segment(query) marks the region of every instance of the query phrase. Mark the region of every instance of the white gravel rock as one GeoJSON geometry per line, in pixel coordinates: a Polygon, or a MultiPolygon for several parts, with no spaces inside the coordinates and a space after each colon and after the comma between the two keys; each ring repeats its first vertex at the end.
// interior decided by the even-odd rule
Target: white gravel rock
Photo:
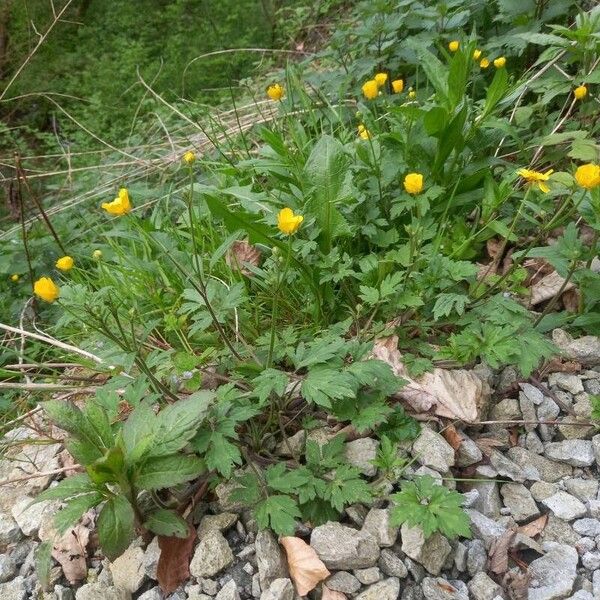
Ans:
{"type": "Polygon", "coordinates": [[[382,581],[373,584],[368,587],[362,592],[356,596],[356,600],[397,600],[400,590],[400,583],[398,579],[393,576],[382,581]]]}
{"type": "Polygon", "coordinates": [[[577,576],[577,566],[579,558],[575,549],[567,544],[548,543],[543,546],[547,553],[529,564],[529,573],[531,577],[529,591],[529,600],[556,600],[563,599],[571,593],[577,576]]]}
{"type": "Polygon", "coordinates": [[[585,505],[575,497],[563,491],[560,491],[553,495],[541,501],[542,503],[553,512],[555,516],[566,521],[570,521],[584,516],[587,511],[585,505]]]}
{"type": "Polygon", "coordinates": [[[392,547],[395,543],[398,535],[399,527],[390,525],[390,509],[383,509],[373,508],[368,513],[363,526],[363,530],[371,534],[377,541],[380,547],[392,547]]]}
{"type": "Polygon", "coordinates": [[[195,578],[212,577],[234,562],[234,557],[227,541],[219,531],[211,531],[205,538],[201,540],[196,549],[190,565],[190,572],[195,578]]]}
{"type": "Polygon", "coordinates": [[[475,600],[493,600],[497,596],[503,597],[503,589],[497,584],[484,572],[478,572],[468,584],[468,589],[475,600]]]}
{"type": "Polygon", "coordinates": [[[442,436],[428,427],[423,427],[419,436],[412,445],[412,453],[420,464],[431,468],[441,473],[446,473],[455,463],[455,454],[454,450],[442,436]]]}
{"type": "Polygon", "coordinates": [[[590,466],[594,463],[595,459],[592,442],[590,441],[578,439],[572,439],[559,442],[550,443],[545,446],[545,454],[549,459],[565,463],[577,467],[585,467],[590,466]]]}
{"type": "Polygon", "coordinates": [[[579,535],[594,537],[600,535],[600,520],[592,518],[583,518],[578,520],[573,523],[573,528],[579,535]]]}
{"type": "Polygon", "coordinates": [[[130,546],[123,554],[110,564],[110,571],[112,575],[113,583],[115,587],[121,588],[133,593],[139,590],[146,578],[144,566],[144,550],[138,546],[130,546]]]}
{"type": "Polygon", "coordinates": [[[75,596],[76,600],[131,600],[131,595],[125,590],[113,587],[107,587],[97,583],[91,583],[84,585],[78,589],[75,596]]]}
{"type": "Polygon", "coordinates": [[[503,485],[500,490],[505,506],[510,509],[510,513],[514,519],[518,522],[526,521],[540,514],[538,507],[529,490],[524,485],[516,483],[509,483],[503,485]]]}
{"type": "Polygon", "coordinates": [[[438,575],[441,571],[446,559],[450,554],[452,549],[447,539],[437,532],[426,539],[425,538],[421,529],[416,527],[410,527],[406,524],[403,524],[401,529],[402,551],[409,557],[425,567],[428,572],[434,575],[438,575]]]}
{"type": "Polygon", "coordinates": [[[370,477],[374,476],[378,470],[373,463],[376,458],[379,445],[377,440],[370,438],[360,438],[347,443],[345,447],[345,456],[347,461],[352,465],[358,468],[365,476],[370,477]]]}
{"type": "Polygon", "coordinates": [[[12,516],[5,513],[0,513],[0,546],[16,543],[21,540],[23,536],[20,528],[12,516]]]}
{"type": "Polygon", "coordinates": [[[287,578],[288,573],[282,551],[274,535],[269,530],[263,530],[258,532],[255,543],[256,559],[261,590],[265,591],[275,579],[287,578]]]}
{"type": "Polygon", "coordinates": [[[327,568],[344,570],[368,568],[376,564],[380,554],[379,544],[373,535],[363,530],[359,531],[336,522],[329,522],[312,530],[310,544],[317,553],[319,557],[325,564],[327,568]]]}

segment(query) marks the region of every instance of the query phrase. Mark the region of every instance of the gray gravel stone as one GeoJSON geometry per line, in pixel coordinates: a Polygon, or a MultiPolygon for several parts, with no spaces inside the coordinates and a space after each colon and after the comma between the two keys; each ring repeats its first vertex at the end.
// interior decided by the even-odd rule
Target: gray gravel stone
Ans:
{"type": "Polygon", "coordinates": [[[482,452],[475,442],[470,438],[464,434],[461,434],[462,442],[456,452],[456,463],[458,466],[465,467],[472,465],[482,460],[483,456],[482,452]]]}
{"type": "MultiPolygon", "coordinates": [[[[521,447],[516,446],[507,449],[507,456],[516,463],[523,469],[528,467],[534,470],[537,474],[537,479],[547,482],[552,483],[556,482],[565,477],[572,475],[572,467],[569,465],[550,460],[521,447]]],[[[528,479],[534,479],[533,477],[528,479]]]]}
{"type": "Polygon", "coordinates": [[[257,535],[255,545],[257,565],[261,590],[267,590],[270,584],[274,579],[287,578],[288,574],[286,565],[282,551],[273,534],[269,531],[265,530],[260,530],[257,535]]]}
{"type": "Polygon", "coordinates": [[[229,512],[225,512],[215,515],[206,515],[202,517],[197,532],[200,539],[206,536],[211,531],[216,530],[222,532],[228,529],[234,525],[238,518],[237,514],[229,512]]]}
{"type": "Polygon", "coordinates": [[[380,553],[379,546],[376,539],[369,533],[363,530],[359,531],[336,522],[329,522],[313,529],[310,540],[310,544],[317,553],[319,557],[329,569],[356,569],[372,567],[376,564],[380,553]]]}
{"type": "MultiPolygon", "coordinates": [[[[159,587],[157,586],[145,592],[139,596],[137,600],[163,600],[163,595],[159,587]]],[[[188,595],[188,598],[192,598],[192,596],[188,595]]],[[[194,599],[197,597],[195,595],[194,599]]]]}
{"type": "Polygon", "coordinates": [[[487,554],[485,544],[480,539],[474,539],[466,542],[467,548],[467,569],[472,578],[477,572],[485,570],[487,563],[487,554]]]}
{"type": "Polygon", "coordinates": [[[356,596],[356,600],[397,600],[400,590],[400,584],[398,579],[393,576],[382,581],[373,584],[368,587],[362,592],[356,596]]]}
{"type": "Polygon", "coordinates": [[[580,535],[573,530],[569,523],[557,517],[553,513],[549,513],[547,523],[541,534],[540,539],[541,542],[556,542],[575,545],[581,537],[580,535]]]}
{"type": "MultiPolygon", "coordinates": [[[[16,543],[21,540],[23,536],[20,528],[11,515],[4,513],[0,513],[0,546],[16,543]]],[[[599,440],[600,436],[598,436],[599,440]]]]}
{"type": "Polygon", "coordinates": [[[489,547],[494,540],[505,532],[507,528],[500,523],[487,517],[478,511],[471,509],[465,509],[470,519],[472,529],[476,537],[482,539],[486,547],[489,547]]]}
{"type": "Polygon", "coordinates": [[[545,446],[545,455],[552,460],[566,463],[573,466],[580,467],[591,466],[595,459],[592,442],[580,439],[572,439],[559,442],[550,443],[545,446]]]}
{"type": "Polygon", "coordinates": [[[571,478],[564,481],[567,491],[585,503],[595,500],[598,494],[599,484],[598,480],[594,479],[571,478]]]}
{"type": "Polygon", "coordinates": [[[286,578],[281,578],[273,581],[267,590],[261,594],[261,600],[294,600],[295,592],[293,585],[290,579],[286,578]]]}
{"type": "Polygon", "coordinates": [[[574,360],[584,365],[594,365],[600,363],[600,338],[595,336],[585,336],[575,339],[562,329],[555,329],[552,333],[552,339],[556,346],[558,346],[564,356],[569,359],[574,360]]]}
{"type": "Polygon", "coordinates": [[[231,564],[235,559],[227,541],[219,531],[211,531],[204,539],[200,540],[190,564],[190,572],[195,578],[210,577],[215,575],[231,564]]]}
{"type": "Polygon", "coordinates": [[[33,497],[25,496],[16,502],[11,511],[14,518],[24,535],[30,537],[36,536],[40,528],[43,519],[48,518],[52,512],[56,510],[57,504],[52,501],[41,501],[32,505],[33,497]]]}
{"type": "Polygon", "coordinates": [[[0,583],[3,583],[13,578],[16,573],[17,567],[15,562],[12,557],[6,554],[2,554],[0,557],[0,583]]]}
{"type": "Polygon", "coordinates": [[[76,600],[130,600],[131,596],[129,593],[121,589],[113,587],[106,587],[97,583],[91,583],[84,585],[78,589],[75,596],[76,600]]]}
{"type": "Polygon", "coordinates": [[[548,378],[548,382],[550,386],[555,386],[572,394],[576,394],[584,390],[581,378],[574,374],[557,372],[555,373],[551,373],[548,378]]]}
{"type": "Polygon", "coordinates": [[[593,436],[592,440],[592,444],[596,462],[600,467],[600,434],[593,436]]]}
{"type": "Polygon", "coordinates": [[[499,518],[502,505],[497,482],[486,480],[479,480],[481,481],[471,482],[470,485],[471,489],[478,492],[477,500],[472,504],[472,508],[491,518],[499,518]]]}
{"type": "Polygon", "coordinates": [[[360,569],[354,570],[354,574],[358,581],[364,585],[368,585],[373,584],[381,580],[381,573],[378,567],[371,567],[366,569],[360,569]]]}
{"type": "Polygon", "coordinates": [[[436,532],[426,539],[425,538],[421,529],[416,527],[410,527],[406,524],[403,524],[401,530],[402,550],[405,554],[425,567],[428,572],[434,575],[438,575],[441,571],[446,559],[450,554],[452,549],[447,539],[443,536],[436,532]]]}
{"type": "Polygon", "coordinates": [[[446,473],[455,463],[455,454],[454,450],[442,436],[428,427],[423,427],[419,436],[415,441],[412,447],[412,454],[420,464],[431,468],[441,473],[446,473]]]}
{"type": "Polygon", "coordinates": [[[157,578],[157,567],[161,552],[158,542],[158,537],[154,537],[148,545],[145,551],[143,562],[146,575],[150,578],[156,580],[157,578]]]}
{"type": "Polygon", "coordinates": [[[454,585],[450,582],[440,577],[436,578],[427,577],[423,581],[421,585],[424,596],[427,600],[468,600],[468,591],[461,589],[458,585],[454,585]]]}
{"type": "Polygon", "coordinates": [[[28,595],[27,590],[27,580],[22,576],[19,576],[8,582],[0,584],[0,600],[26,600],[28,595]]]}
{"type": "Polygon", "coordinates": [[[380,547],[389,547],[393,546],[397,539],[399,528],[390,524],[390,509],[383,509],[373,508],[368,513],[363,526],[363,530],[371,534],[377,541],[380,547]]]}
{"type": "Polygon", "coordinates": [[[111,571],[114,586],[120,588],[124,589],[131,593],[136,592],[142,585],[146,577],[144,566],[144,550],[138,546],[130,546],[127,550],[112,563],[110,565],[110,573],[111,571]]]}
{"type": "MultiPolygon", "coordinates": [[[[240,596],[238,590],[236,582],[232,579],[226,583],[216,595],[215,600],[240,600],[240,596]]],[[[275,596],[271,596],[268,600],[275,600],[275,596]]],[[[286,600],[292,600],[290,599],[286,597],[286,600]]],[[[271,588],[269,586],[269,591],[271,588]]]]}
{"type": "Polygon", "coordinates": [[[355,594],[361,587],[361,582],[353,575],[345,571],[338,571],[327,579],[326,584],[329,589],[346,594],[355,594]]]}
{"type": "Polygon", "coordinates": [[[468,589],[475,600],[493,600],[497,596],[503,597],[503,589],[496,583],[484,572],[478,572],[468,584],[468,589]]]}
{"type": "Polygon", "coordinates": [[[553,495],[541,501],[542,503],[554,513],[557,517],[566,521],[570,521],[582,517],[587,513],[586,508],[582,502],[573,496],[563,491],[560,491],[553,495]]]}
{"type": "Polygon", "coordinates": [[[572,526],[575,531],[580,535],[594,537],[600,535],[600,520],[591,518],[583,518],[574,522],[572,526]]]}
{"type": "Polygon", "coordinates": [[[402,560],[392,551],[387,549],[383,549],[378,562],[378,566],[385,575],[396,577],[402,579],[408,576],[408,571],[402,560]]]}
{"type": "Polygon", "coordinates": [[[525,445],[527,449],[536,454],[543,454],[544,450],[544,446],[538,435],[535,431],[529,431],[525,437],[525,445]]]}
{"type": "Polygon", "coordinates": [[[377,470],[373,462],[376,458],[379,445],[377,440],[370,438],[360,438],[347,443],[345,447],[345,456],[347,461],[352,465],[356,467],[366,476],[371,477],[375,475],[377,470]]]}
{"type": "Polygon", "coordinates": [[[544,545],[546,551],[545,555],[533,561],[529,566],[529,573],[531,577],[529,591],[529,600],[558,600],[565,597],[572,592],[577,574],[577,566],[579,558],[575,549],[567,544],[548,543],[544,545]]]}
{"type": "Polygon", "coordinates": [[[516,483],[509,483],[503,485],[500,490],[505,506],[510,509],[511,516],[518,522],[526,521],[540,514],[537,505],[528,489],[524,485],[516,483]]]}
{"type": "Polygon", "coordinates": [[[600,568],[600,551],[591,551],[585,553],[581,558],[582,565],[590,571],[594,571],[600,568]]]}

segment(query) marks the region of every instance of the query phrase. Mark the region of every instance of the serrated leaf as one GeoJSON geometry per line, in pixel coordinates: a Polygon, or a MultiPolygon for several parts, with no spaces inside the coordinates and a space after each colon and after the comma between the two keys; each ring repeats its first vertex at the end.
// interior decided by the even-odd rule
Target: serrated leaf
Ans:
{"type": "Polygon", "coordinates": [[[152,447],[147,452],[147,456],[152,457],[166,456],[177,452],[183,448],[196,433],[206,414],[211,402],[214,398],[214,393],[209,391],[195,392],[192,398],[178,401],[166,407],[160,411],[156,419],[156,430],[152,447]]]}
{"type": "Polygon", "coordinates": [[[87,494],[77,496],[68,501],[64,507],[55,514],[54,519],[54,524],[57,532],[61,535],[73,527],[82,516],[87,511],[100,503],[105,498],[98,492],[94,492],[87,494]]]}
{"type": "Polygon", "coordinates": [[[301,394],[308,401],[327,408],[331,408],[333,400],[350,397],[354,397],[356,390],[356,384],[355,380],[349,373],[341,372],[337,369],[321,368],[313,368],[308,373],[301,386],[301,394]]]}
{"type": "Polygon", "coordinates": [[[294,469],[287,470],[285,464],[279,462],[279,464],[271,466],[266,470],[265,475],[268,486],[274,490],[286,493],[295,493],[298,488],[306,484],[312,477],[308,471],[302,467],[294,469]]]}
{"type": "Polygon", "coordinates": [[[242,461],[240,452],[237,446],[230,441],[221,432],[215,431],[210,434],[210,439],[204,457],[206,464],[209,469],[217,471],[227,478],[231,476],[234,465],[241,464],[242,461]]]}
{"type": "Polygon", "coordinates": [[[188,523],[179,515],[173,511],[165,509],[158,509],[150,514],[144,524],[145,528],[158,535],[172,537],[187,538],[189,530],[188,523]]]}
{"type": "Polygon", "coordinates": [[[259,376],[255,377],[252,381],[254,388],[254,393],[258,398],[261,403],[265,402],[273,392],[277,396],[281,397],[284,393],[289,381],[286,373],[277,369],[269,368],[262,371],[259,376]]]}
{"type": "Polygon", "coordinates": [[[56,486],[49,488],[37,495],[33,503],[45,500],[59,499],[64,500],[78,495],[97,491],[95,486],[87,474],[83,473],[73,475],[66,478],[59,482],[56,486]]]}
{"type": "Polygon", "coordinates": [[[125,451],[125,459],[128,466],[137,462],[153,447],[155,435],[157,431],[157,418],[153,410],[143,402],[135,408],[124,423],[122,430],[122,438],[125,451]]]}
{"type": "Polygon", "coordinates": [[[448,293],[443,293],[438,296],[433,308],[433,312],[434,320],[436,321],[443,317],[449,316],[454,311],[460,316],[464,314],[466,307],[470,300],[468,296],[460,294],[448,293]]]}
{"type": "Polygon", "coordinates": [[[255,514],[258,525],[262,529],[269,527],[278,535],[293,535],[296,527],[296,519],[300,518],[301,514],[297,504],[292,497],[285,495],[272,495],[258,503],[255,510],[255,514]]]}
{"type": "Polygon", "coordinates": [[[98,535],[100,544],[105,555],[112,561],[113,561],[125,551],[129,545],[133,537],[134,531],[134,512],[130,503],[122,496],[115,496],[106,502],[99,515],[97,522],[98,535]]]}
{"type": "Polygon", "coordinates": [[[135,479],[136,486],[141,489],[154,490],[170,487],[180,484],[195,478],[203,472],[204,468],[204,464],[202,460],[196,456],[182,455],[175,455],[171,456],[159,457],[149,459],[140,467],[136,474],[135,479]]]}

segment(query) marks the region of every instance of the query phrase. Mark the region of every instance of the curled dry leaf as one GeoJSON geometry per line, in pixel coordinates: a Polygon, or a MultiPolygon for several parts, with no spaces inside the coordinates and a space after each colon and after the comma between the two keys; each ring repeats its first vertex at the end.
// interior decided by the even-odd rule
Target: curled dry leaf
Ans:
{"type": "Polygon", "coordinates": [[[280,537],[280,542],[286,551],[288,566],[291,578],[294,583],[299,596],[304,596],[330,575],[330,573],[313,548],[301,539],[293,536],[280,537]]]}
{"type": "Polygon", "coordinates": [[[494,540],[491,546],[489,555],[490,559],[489,570],[494,573],[499,574],[505,573],[508,569],[508,553],[512,541],[515,535],[515,530],[507,530],[499,537],[494,540]]]}
{"type": "Polygon", "coordinates": [[[159,585],[165,595],[169,595],[190,577],[189,565],[193,548],[197,535],[195,528],[189,526],[189,536],[184,539],[176,537],[158,536],[158,544],[161,551],[157,568],[157,577],[159,585]]]}
{"type": "MultiPolygon", "coordinates": [[[[534,283],[530,289],[531,293],[529,303],[530,306],[534,306],[552,298],[559,292],[565,281],[555,270],[534,283]]],[[[570,281],[566,286],[564,291],[570,290],[574,288],[574,284],[570,281]]]]}
{"type": "Polygon", "coordinates": [[[482,408],[489,396],[490,392],[489,387],[472,371],[463,369],[449,370],[436,368],[416,379],[410,377],[402,361],[402,356],[398,349],[398,339],[396,335],[376,340],[372,353],[373,357],[387,362],[397,376],[402,378],[408,382],[396,395],[407,401],[415,411],[420,412],[432,411],[439,416],[471,422],[479,420],[482,408]]]}
{"type": "Polygon", "coordinates": [[[321,600],[347,600],[347,596],[343,593],[338,591],[332,590],[323,583],[322,590],[322,595],[321,600]]]}
{"type": "Polygon", "coordinates": [[[227,264],[233,268],[239,270],[241,274],[248,277],[252,276],[252,272],[244,265],[249,265],[258,266],[260,262],[261,254],[260,250],[245,240],[238,240],[233,242],[233,243],[226,255],[227,264]]]}
{"type": "Polygon", "coordinates": [[[87,547],[90,536],[90,529],[84,525],[80,523],[66,533],[61,537],[53,542],[52,553],[52,557],[61,565],[64,575],[70,584],[75,584],[83,580],[87,575],[87,566],[86,562],[87,554],[87,547]]]}
{"type": "Polygon", "coordinates": [[[445,428],[441,430],[441,433],[446,440],[455,451],[457,451],[461,445],[463,441],[462,437],[457,431],[453,424],[448,424],[445,428]]]}
{"type": "Polygon", "coordinates": [[[525,535],[532,538],[541,533],[544,529],[548,521],[548,516],[549,515],[545,514],[525,525],[518,527],[516,531],[525,535]]]}

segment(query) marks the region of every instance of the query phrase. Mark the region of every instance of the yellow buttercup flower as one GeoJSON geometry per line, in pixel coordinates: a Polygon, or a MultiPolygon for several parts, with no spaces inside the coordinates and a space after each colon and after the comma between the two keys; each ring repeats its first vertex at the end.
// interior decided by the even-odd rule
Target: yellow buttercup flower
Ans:
{"type": "Polygon", "coordinates": [[[46,302],[51,303],[55,301],[60,296],[60,288],[48,277],[42,277],[34,283],[34,294],[46,302]]]}
{"type": "Polygon", "coordinates": [[[18,282],[20,278],[21,277],[17,274],[12,274],[10,278],[12,282],[18,282]]]}
{"type": "Polygon", "coordinates": [[[362,88],[362,92],[366,99],[371,100],[377,98],[379,91],[379,86],[376,80],[374,78],[373,80],[369,80],[363,84],[362,88]]]}
{"type": "Polygon", "coordinates": [[[402,79],[392,80],[392,88],[394,93],[400,93],[403,91],[404,87],[404,82],[402,79]]]}
{"type": "Polygon", "coordinates": [[[479,60],[482,54],[482,52],[480,49],[476,49],[473,53],[473,59],[477,61],[478,60],[479,60]]]}
{"type": "Polygon", "coordinates": [[[278,227],[281,232],[287,235],[291,235],[295,233],[304,219],[303,215],[295,215],[291,208],[285,207],[278,214],[278,227]]]}
{"type": "Polygon", "coordinates": [[[270,85],[267,89],[267,95],[271,100],[276,101],[281,100],[284,95],[284,88],[278,83],[274,83],[276,84],[270,85]]]}
{"type": "Polygon", "coordinates": [[[529,183],[536,184],[541,191],[547,194],[550,190],[549,186],[545,182],[549,180],[550,176],[554,171],[553,169],[548,170],[544,173],[532,170],[526,169],[518,169],[518,174],[529,183]]]}
{"type": "Polygon", "coordinates": [[[185,152],[182,158],[183,162],[184,162],[188,165],[190,165],[194,163],[196,159],[196,155],[192,150],[185,152]]]}
{"type": "Polygon", "coordinates": [[[416,91],[411,87],[410,87],[408,92],[408,96],[410,99],[414,99],[416,96],[416,91]]]}
{"type": "Polygon", "coordinates": [[[364,124],[359,124],[358,127],[358,134],[362,140],[369,140],[371,137],[371,135],[367,128],[366,128],[364,124]]]}
{"type": "Polygon", "coordinates": [[[449,42],[448,47],[451,52],[455,52],[459,50],[460,45],[459,41],[455,40],[452,40],[454,41],[449,42]]]}
{"type": "Polygon", "coordinates": [[[423,175],[419,173],[410,173],[405,176],[403,183],[405,190],[410,194],[415,195],[420,193],[423,189],[423,175]]]}
{"type": "Polygon", "coordinates": [[[490,66],[490,62],[487,58],[483,58],[480,62],[480,66],[482,69],[486,69],[490,66]]]}
{"type": "Polygon", "coordinates": [[[97,249],[93,251],[92,255],[93,259],[98,260],[102,258],[102,251],[99,249],[97,249]]]}
{"type": "Polygon", "coordinates": [[[124,215],[128,213],[132,210],[132,206],[129,199],[128,190],[125,188],[121,188],[119,191],[118,197],[112,201],[101,205],[104,210],[113,215],[120,216],[124,215]]]}
{"type": "Polygon", "coordinates": [[[377,73],[374,77],[374,79],[379,87],[380,87],[384,86],[388,78],[388,74],[383,72],[379,72],[381,73],[377,73]]]}
{"type": "Polygon", "coordinates": [[[573,92],[574,95],[577,100],[582,100],[586,97],[587,93],[587,88],[585,85],[581,85],[577,87],[576,87],[573,92]]]}
{"type": "Polygon", "coordinates": [[[578,167],[575,173],[575,178],[578,184],[582,187],[589,190],[594,188],[600,186],[600,165],[589,163],[578,167]]]}
{"type": "Polygon", "coordinates": [[[63,256],[57,260],[55,264],[56,268],[64,272],[66,272],[72,269],[74,265],[74,259],[69,256],[63,256]]]}
{"type": "Polygon", "coordinates": [[[497,58],[493,61],[496,68],[503,68],[506,64],[506,58],[502,56],[498,58],[497,58]]]}

